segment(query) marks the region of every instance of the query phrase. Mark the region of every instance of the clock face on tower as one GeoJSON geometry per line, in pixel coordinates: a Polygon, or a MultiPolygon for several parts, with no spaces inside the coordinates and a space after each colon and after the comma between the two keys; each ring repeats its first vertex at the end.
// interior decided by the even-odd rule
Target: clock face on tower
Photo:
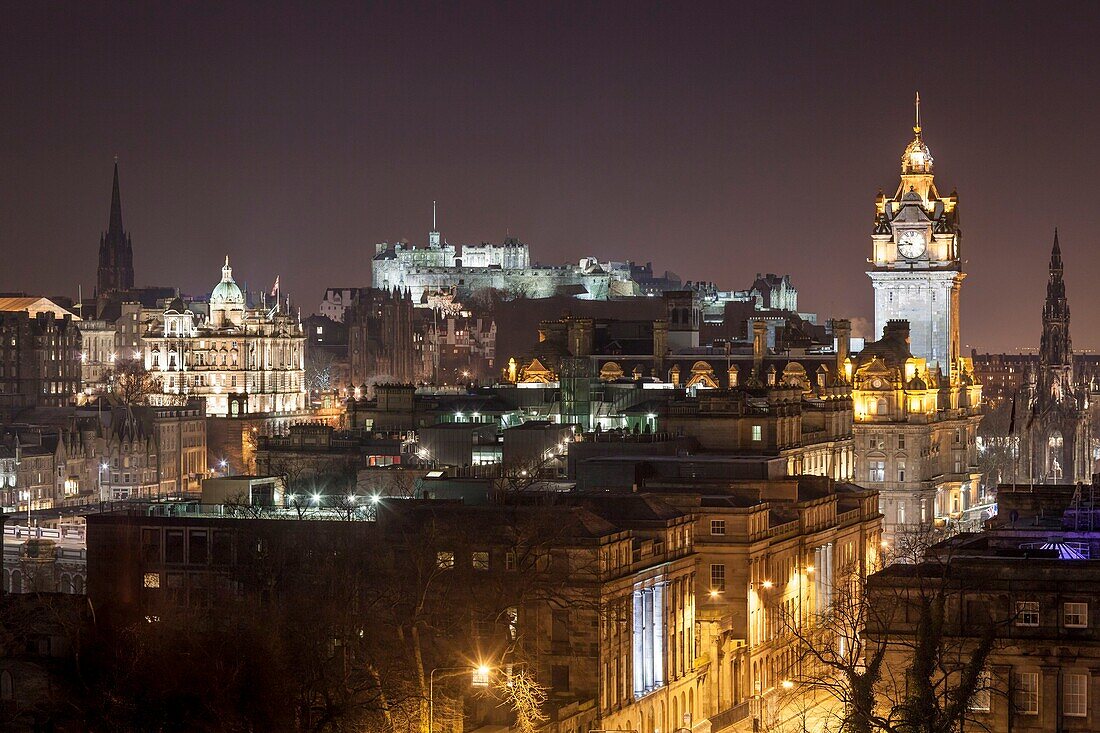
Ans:
{"type": "Polygon", "coordinates": [[[898,251],[901,256],[907,259],[915,259],[924,253],[926,248],[925,236],[923,232],[918,230],[907,230],[900,233],[898,237],[898,251]]]}

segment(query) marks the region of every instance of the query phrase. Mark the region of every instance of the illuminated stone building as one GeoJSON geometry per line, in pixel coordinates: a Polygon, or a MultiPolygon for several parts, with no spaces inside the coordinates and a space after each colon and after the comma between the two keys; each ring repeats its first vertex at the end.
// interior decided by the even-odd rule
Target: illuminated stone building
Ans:
{"type": "Polygon", "coordinates": [[[116,332],[114,324],[101,320],[80,320],[75,323],[81,335],[80,363],[81,367],[81,392],[86,396],[107,391],[116,356],[116,332]]]}
{"type": "Polygon", "coordinates": [[[419,303],[426,293],[448,292],[465,301],[475,291],[491,288],[513,297],[545,298],[560,294],[598,300],[639,294],[640,290],[633,278],[632,263],[601,263],[595,258],[584,258],[575,264],[549,266],[532,264],[528,245],[510,237],[501,244],[464,245],[459,249],[444,240],[433,222],[427,248],[405,243],[379,243],[372,264],[373,286],[379,289],[409,291],[414,301],[419,303]]]}
{"type": "Polygon", "coordinates": [[[212,291],[209,302],[209,318],[193,312],[178,297],[170,303],[157,322],[143,337],[145,368],[161,380],[164,395],[201,397],[205,399],[207,416],[285,415],[304,412],[307,400],[304,378],[304,333],[299,319],[277,303],[269,308],[250,308],[239,286],[235,283],[227,256],[222,272],[222,278],[212,291]]]}
{"type": "Polygon", "coordinates": [[[871,279],[874,287],[876,332],[880,340],[866,345],[852,366],[853,398],[855,410],[856,482],[879,491],[888,539],[900,530],[961,519],[977,498],[976,432],[981,418],[981,389],[968,359],[960,358],[958,293],[964,276],[960,257],[957,194],[941,196],[934,183],[932,156],[922,136],[918,95],[913,138],[902,156],[901,181],[893,198],[878,194],[872,237],[871,279]]]}
{"type": "Polygon", "coordinates": [[[1019,397],[1020,420],[1026,413],[1026,422],[1020,447],[1020,470],[1031,475],[1032,480],[1038,483],[1091,482],[1093,467],[1090,442],[1091,428],[1089,382],[1076,378],[1069,327],[1070,314],[1063,276],[1063,263],[1056,230],[1051,256],[1038,366],[1030,372],[1019,397]]]}
{"type": "Polygon", "coordinates": [[[843,588],[860,586],[850,581],[879,569],[882,554],[881,519],[876,492],[823,478],[803,476],[770,481],[649,481],[644,488],[693,516],[696,558],[696,612],[698,635],[699,670],[703,674],[706,708],[699,712],[711,720],[711,729],[717,731],[751,717],[767,721],[785,680],[802,678],[795,628],[811,625],[843,588]]]}
{"type": "Polygon", "coordinates": [[[981,386],[975,382],[967,360],[960,360],[949,379],[939,368],[930,371],[925,361],[910,352],[908,322],[889,321],[881,340],[866,345],[854,361],[852,393],[855,417],[854,432],[856,461],[855,482],[879,492],[887,540],[893,540],[896,533],[952,520],[959,522],[976,502],[980,473],[977,467],[976,437],[981,415],[981,386]]]}

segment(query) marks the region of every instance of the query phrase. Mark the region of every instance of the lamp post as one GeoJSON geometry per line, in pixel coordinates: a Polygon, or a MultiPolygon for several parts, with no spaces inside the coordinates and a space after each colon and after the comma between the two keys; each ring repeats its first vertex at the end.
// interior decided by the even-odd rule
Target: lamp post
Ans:
{"type": "Polygon", "coordinates": [[[98,480],[99,484],[98,489],[101,502],[105,500],[106,496],[104,495],[103,478],[104,472],[109,468],[109,464],[106,462],[99,463],[98,472],[98,480]]]}
{"type": "Polygon", "coordinates": [[[484,679],[487,686],[488,676],[491,669],[483,664],[476,667],[472,667],[468,666],[452,666],[438,667],[431,670],[429,674],[429,704],[428,733],[433,733],[434,703],[434,677],[437,672],[454,672],[458,671],[471,672],[476,675],[475,679],[484,679]]]}

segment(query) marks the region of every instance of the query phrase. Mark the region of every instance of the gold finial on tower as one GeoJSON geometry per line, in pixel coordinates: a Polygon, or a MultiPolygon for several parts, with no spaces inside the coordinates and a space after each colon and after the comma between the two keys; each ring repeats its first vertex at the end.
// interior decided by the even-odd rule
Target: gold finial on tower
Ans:
{"type": "Polygon", "coordinates": [[[920,135],[921,131],[920,114],[920,103],[919,90],[915,96],[915,124],[913,129],[915,134],[920,135]]]}

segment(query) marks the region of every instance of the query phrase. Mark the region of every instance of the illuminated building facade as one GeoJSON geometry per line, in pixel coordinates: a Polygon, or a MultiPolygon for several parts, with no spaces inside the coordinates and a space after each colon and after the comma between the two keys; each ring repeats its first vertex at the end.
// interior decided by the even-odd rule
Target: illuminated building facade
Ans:
{"type": "Polygon", "coordinates": [[[952,521],[962,521],[970,509],[977,505],[980,472],[977,466],[976,436],[981,416],[981,387],[974,378],[968,360],[960,360],[950,379],[938,368],[930,371],[924,359],[913,355],[909,347],[909,329],[906,321],[888,321],[882,340],[867,344],[853,364],[854,433],[856,460],[855,481],[861,485],[879,491],[887,540],[893,540],[898,533],[952,521]]]}
{"type": "Polygon", "coordinates": [[[961,358],[959,348],[959,291],[964,277],[959,251],[957,194],[942,196],[935,187],[932,156],[922,137],[918,95],[913,138],[902,156],[900,185],[892,199],[878,194],[872,237],[872,270],[868,273],[874,286],[876,331],[880,340],[866,345],[851,366],[855,417],[856,482],[879,491],[887,538],[892,539],[897,532],[961,519],[977,501],[978,478],[975,434],[981,418],[981,390],[969,359],[961,358]]]}
{"type": "Polygon", "coordinates": [[[510,237],[501,244],[464,245],[459,249],[444,241],[433,223],[427,248],[405,243],[378,243],[372,265],[373,286],[378,289],[409,291],[414,301],[419,303],[427,293],[449,292],[464,300],[476,291],[491,288],[513,297],[545,298],[560,294],[573,295],[579,298],[600,300],[618,296],[638,295],[641,291],[633,278],[631,263],[601,263],[595,258],[584,258],[575,264],[547,266],[532,264],[528,245],[510,237]]]}
{"type": "Polygon", "coordinates": [[[305,412],[307,400],[304,378],[304,355],[305,335],[299,318],[289,313],[278,303],[269,308],[249,308],[243,293],[234,280],[227,256],[220,281],[210,296],[208,318],[193,312],[178,297],[169,304],[158,321],[143,337],[145,368],[161,380],[164,395],[201,397],[206,400],[207,416],[282,415],[305,412]]]}
{"type": "Polygon", "coordinates": [[[701,713],[711,720],[712,730],[721,730],[748,717],[768,720],[765,708],[783,688],[783,681],[800,677],[798,640],[791,630],[813,624],[840,588],[861,586],[851,580],[877,571],[881,561],[881,521],[876,493],[844,482],[805,476],[762,482],[745,482],[733,489],[728,482],[713,481],[709,488],[697,481],[683,483],[683,494],[661,493],[663,499],[693,513],[697,565],[696,588],[699,655],[703,662],[706,708],[701,713]]]}

